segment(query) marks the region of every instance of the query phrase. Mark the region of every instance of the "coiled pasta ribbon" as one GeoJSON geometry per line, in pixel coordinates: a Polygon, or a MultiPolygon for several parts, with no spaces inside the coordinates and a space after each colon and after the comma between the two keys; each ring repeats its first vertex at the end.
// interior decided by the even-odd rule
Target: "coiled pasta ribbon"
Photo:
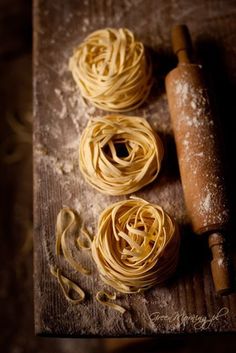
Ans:
{"type": "Polygon", "coordinates": [[[81,92],[82,96],[91,102],[95,106],[104,110],[120,112],[130,110],[135,108],[142,104],[149,94],[152,82],[152,70],[151,63],[146,54],[143,44],[135,40],[133,33],[127,29],[123,28],[117,29],[108,28],[92,32],[75,50],[73,55],[69,61],[69,68],[72,73],[73,77],[81,92]]]}
{"type": "Polygon", "coordinates": [[[91,119],[81,136],[79,158],[80,169],[88,183],[98,190],[104,193],[114,195],[123,195],[133,193],[154,180],[159,172],[164,152],[162,143],[159,137],[146,120],[140,117],[134,117],[114,114],[104,117],[91,119]]]}
{"type": "Polygon", "coordinates": [[[106,208],[100,216],[98,226],[98,231],[92,244],[92,255],[96,264],[102,280],[107,284],[121,292],[128,293],[140,292],[165,281],[172,275],[177,266],[180,240],[178,228],[175,222],[160,206],[152,204],[142,199],[136,198],[118,202],[106,208]]]}

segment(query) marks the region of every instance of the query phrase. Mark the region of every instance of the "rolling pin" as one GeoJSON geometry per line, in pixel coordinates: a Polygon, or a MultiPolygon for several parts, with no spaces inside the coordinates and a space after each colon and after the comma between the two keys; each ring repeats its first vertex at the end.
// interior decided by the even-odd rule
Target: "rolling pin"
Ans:
{"type": "Polygon", "coordinates": [[[226,238],[224,234],[229,224],[229,204],[227,197],[223,168],[220,158],[220,147],[216,124],[210,104],[209,94],[200,65],[194,64],[190,62],[191,44],[191,39],[187,28],[184,24],[173,27],[172,34],[172,43],[174,52],[178,58],[178,66],[168,74],[165,81],[169,108],[176,146],[181,179],[187,211],[192,225],[193,231],[198,234],[206,234],[208,238],[208,243],[212,253],[211,270],[216,293],[225,294],[231,291],[231,276],[228,255],[226,249],[226,238]]]}

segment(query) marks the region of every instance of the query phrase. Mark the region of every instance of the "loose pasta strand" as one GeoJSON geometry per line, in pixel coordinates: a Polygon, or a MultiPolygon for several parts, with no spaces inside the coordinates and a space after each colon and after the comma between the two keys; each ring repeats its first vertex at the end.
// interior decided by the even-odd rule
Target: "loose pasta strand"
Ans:
{"type": "Polygon", "coordinates": [[[72,230],[77,231],[78,231],[78,216],[75,211],[67,207],[63,207],[58,214],[56,224],[56,255],[59,255],[60,251],[61,250],[65,258],[70,265],[76,270],[83,274],[89,275],[91,271],[85,268],[77,261],[76,261],[72,255],[67,242],[66,240],[72,230]]]}
{"type": "Polygon", "coordinates": [[[81,235],[78,236],[77,240],[76,240],[79,247],[84,250],[91,250],[91,246],[92,242],[91,236],[87,229],[84,226],[81,230],[81,234],[83,235],[84,239],[85,240],[81,239],[81,235]]]}
{"type": "Polygon", "coordinates": [[[51,266],[50,269],[51,274],[55,277],[56,277],[59,284],[62,290],[64,295],[69,302],[73,304],[77,304],[81,302],[85,299],[85,294],[83,290],[74,282],[67,278],[66,276],[62,275],[61,271],[58,268],[51,266]],[[72,291],[76,292],[79,297],[76,299],[75,299],[71,297],[71,293],[72,291]]]}
{"type": "Polygon", "coordinates": [[[104,291],[98,291],[96,295],[96,300],[101,304],[109,307],[115,310],[121,312],[119,313],[124,314],[126,310],[126,309],[119,305],[106,300],[115,300],[116,298],[116,294],[114,293],[113,295],[108,293],[104,291]]]}

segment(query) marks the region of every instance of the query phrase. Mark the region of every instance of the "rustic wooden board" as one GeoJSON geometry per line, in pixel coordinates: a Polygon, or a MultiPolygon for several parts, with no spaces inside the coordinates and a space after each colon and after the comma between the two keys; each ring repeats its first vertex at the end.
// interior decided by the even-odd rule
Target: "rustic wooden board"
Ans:
{"type": "Polygon", "coordinates": [[[234,38],[235,28],[234,20],[235,8],[232,1],[198,1],[196,5],[189,1],[152,0],[88,1],[43,1],[37,0],[34,5],[34,203],[34,252],[35,328],[36,334],[56,336],[95,336],[108,337],[153,335],[165,333],[220,332],[236,332],[236,294],[222,298],[215,295],[209,268],[209,257],[206,240],[193,235],[189,229],[183,199],[163,80],[166,73],[174,65],[170,52],[170,27],[176,23],[186,23],[190,28],[194,42],[204,43],[205,47],[209,37],[222,45],[224,49],[227,68],[232,70],[234,65],[231,56],[236,47],[234,38]],[[56,258],[54,252],[55,236],[54,232],[56,215],[63,205],[75,208],[80,214],[86,225],[95,233],[98,216],[106,206],[123,198],[102,195],[86,184],[78,169],[78,147],[81,134],[90,116],[105,114],[90,106],[85,106],[67,69],[67,64],[74,47],[90,32],[107,26],[130,28],[151,50],[155,65],[156,81],[148,103],[130,114],[146,117],[163,138],[166,150],[166,158],[161,174],[156,181],[136,194],[150,201],[161,204],[182,225],[182,243],[180,263],[176,274],[163,288],[156,287],[142,294],[129,295],[119,294],[117,302],[128,310],[123,316],[97,303],[94,296],[96,291],[107,287],[100,281],[95,267],[88,254],[75,253],[79,260],[92,269],[93,275],[87,278],[72,271],[63,260],[56,258]],[[66,301],[55,279],[49,273],[49,264],[57,264],[62,268],[64,273],[77,282],[85,290],[87,297],[83,304],[74,306],[66,301]]]}

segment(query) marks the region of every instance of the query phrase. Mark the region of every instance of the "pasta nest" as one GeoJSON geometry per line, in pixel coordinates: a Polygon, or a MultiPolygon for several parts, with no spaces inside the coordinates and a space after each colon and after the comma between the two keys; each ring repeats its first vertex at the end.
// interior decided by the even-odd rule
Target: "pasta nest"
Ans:
{"type": "Polygon", "coordinates": [[[178,227],[174,220],[159,206],[138,198],[134,198],[115,203],[104,210],[100,216],[98,224],[98,231],[93,241],[91,249],[93,258],[97,266],[101,279],[107,284],[121,292],[128,293],[134,293],[146,290],[155,285],[163,283],[172,275],[176,268],[178,260],[180,239],[178,227]]]}
{"type": "Polygon", "coordinates": [[[142,104],[148,95],[152,84],[152,70],[151,63],[145,52],[144,45],[140,42],[136,41],[132,32],[125,28],[115,29],[108,28],[92,32],[74,51],[74,53],[69,62],[69,68],[72,73],[73,77],[81,92],[82,96],[92,103],[97,107],[107,111],[114,111],[118,112],[127,111],[135,108],[142,104]]]}
{"type": "Polygon", "coordinates": [[[159,137],[144,118],[120,115],[110,115],[108,116],[91,119],[82,134],[80,143],[79,160],[80,169],[88,183],[98,190],[104,193],[114,195],[122,195],[129,194],[138,190],[151,182],[155,179],[159,172],[164,152],[162,143],[159,137]]]}

